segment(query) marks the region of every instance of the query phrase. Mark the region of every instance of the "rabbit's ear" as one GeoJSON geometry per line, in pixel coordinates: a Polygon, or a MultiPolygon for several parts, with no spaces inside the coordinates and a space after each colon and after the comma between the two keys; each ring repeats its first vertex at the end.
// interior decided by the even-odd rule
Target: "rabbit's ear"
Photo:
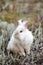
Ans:
{"type": "Polygon", "coordinates": [[[19,21],[18,19],[18,24],[21,25],[22,23],[22,19],[20,19],[19,21]]]}
{"type": "Polygon", "coordinates": [[[23,24],[26,28],[28,26],[29,22],[27,21],[23,21],[23,24]]]}

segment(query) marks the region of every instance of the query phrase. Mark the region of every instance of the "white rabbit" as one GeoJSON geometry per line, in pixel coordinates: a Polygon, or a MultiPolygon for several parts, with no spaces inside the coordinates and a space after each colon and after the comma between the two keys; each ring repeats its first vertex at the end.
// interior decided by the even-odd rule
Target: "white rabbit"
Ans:
{"type": "Polygon", "coordinates": [[[30,48],[33,42],[33,37],[32,32],[27,29],[27,27],[28,21],[23,21],[22,23],[22,20],[19,20],[18,23],[19,23],[17,28],[13,33],[11,38],[8,44],[7,49],[20,54],[25,56],[24,48],[26,52],[28,55],[30,52],[30,48]]]}

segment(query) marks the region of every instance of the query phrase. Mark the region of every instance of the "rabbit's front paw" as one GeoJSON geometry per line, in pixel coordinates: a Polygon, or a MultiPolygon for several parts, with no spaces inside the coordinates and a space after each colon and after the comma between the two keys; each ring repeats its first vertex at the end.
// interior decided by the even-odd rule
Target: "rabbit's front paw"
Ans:
{"type": "Polygon", "coordinates": [[[30,53],[30,50],[27,50],[27,55],[31,54],[30,53]]]}
{"type": "Polygon", "coordinates": [[[26,50],[26,54],[29,55],[30,53],[30,47],[27,47],[26,50]]]}
{"type": "Polygon", "coordinates": [[[23,52],[18,54],[20,54],[20,56],[25,56],[25,53],[23,52]]]}

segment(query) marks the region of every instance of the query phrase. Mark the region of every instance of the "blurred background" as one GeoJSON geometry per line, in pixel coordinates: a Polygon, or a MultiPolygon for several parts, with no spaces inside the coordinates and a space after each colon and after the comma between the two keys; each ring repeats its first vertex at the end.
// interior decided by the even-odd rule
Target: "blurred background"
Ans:
{"type": "Polygon", "coordinates": [[[0,0],[0,65],[43,65],[43,0],[0,0]],[[20,57],[20,56],[15,54],[13,55],[9,54],[8,56],[8,53],[6,49],[11,36],[13,32],[16,28],[17,26],[17,22],[19,19],[28,20],[29,24],[28,27],[30,31],[32,31],[33,34],[35,38],[32,46],[30,51],[30,55],[28,56],[27,54],[26,57],[22,57],[24,56],[20,57]]]}
{"type": "Polygon", "coordinates": [[[0,0],[0,19],[4,21],[12,22],[16,22],[18,19],[23,18],[29,18],[30,16],[31,19],[35,19],[36,20],[41,17],[42,19],[43,17],[43,0],[6,0],[8,1],[4,0],[0,0]],[[38,18],[37,19],[37,17],[38,17],[38,18]]]}

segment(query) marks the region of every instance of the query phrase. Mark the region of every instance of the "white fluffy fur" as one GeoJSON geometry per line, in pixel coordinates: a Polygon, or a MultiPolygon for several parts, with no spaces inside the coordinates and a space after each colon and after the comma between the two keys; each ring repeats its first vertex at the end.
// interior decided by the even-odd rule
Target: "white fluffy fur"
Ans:
{"type": "Polygon", "coordinates": [[[25,25],[29,24],[25,22],[21,22],[22,20],[17,21],[19,22],[19,24],[17,28],[13,33],[11,38],[8,44],[7,49],[20,54],[25,56],[24,48],[26,51],[28,55],[30,52],[30,48],[33,42],[33,37],[32,32],[28,30],[25,26],[25,25]],[[23,32],[20,32],[21,31],[23,32]]]}

